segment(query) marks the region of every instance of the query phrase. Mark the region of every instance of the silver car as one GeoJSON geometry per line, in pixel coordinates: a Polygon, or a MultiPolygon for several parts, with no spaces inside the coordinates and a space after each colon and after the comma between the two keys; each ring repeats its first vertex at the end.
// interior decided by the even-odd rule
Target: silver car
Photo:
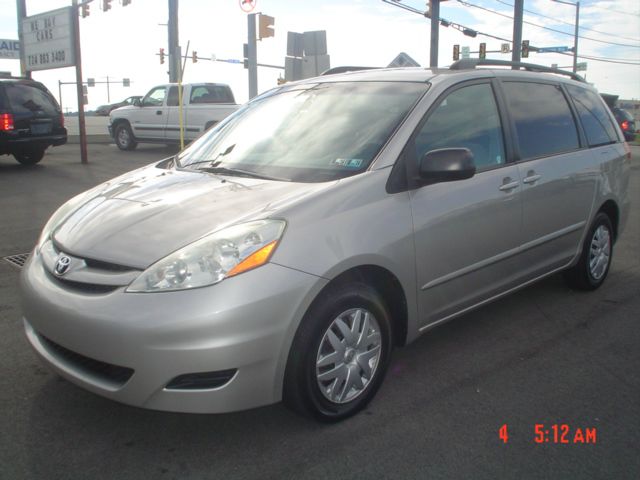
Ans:
{"type": "Polygon", "coordinates": [[[230,412],[283,401],[289,406],[324,421],[337,421],[358,412],[370,401],[382,383],[393,348],[407,344],[431,328],[561,270],[572,287],[589,290],[601,286],[608,273],[615,239],[621,234],[629,211],[628,183],[631,155],[610,112],[594,89],[580,80],[547,73],[481,68],[466,64],[455,64],[450,70],[400,69],[372,70],[329,75],[280,87],[254,99],[174,157],[118,177],[68,201],[50,218],[21,276],[25,330],[34,351],[61,376],[93,392],[126,404],[160,410],[206,413],[230,412]]]}

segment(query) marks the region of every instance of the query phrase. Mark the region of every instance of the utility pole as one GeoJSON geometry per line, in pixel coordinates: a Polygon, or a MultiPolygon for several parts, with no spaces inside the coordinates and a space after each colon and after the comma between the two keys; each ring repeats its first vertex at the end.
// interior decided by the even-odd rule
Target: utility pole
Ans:
{"type": "Polygon", "coordinates": [[[560,0],[553,0],[555,2],[573,6],[576,8],[575,24],[574,36],[573,59],[573,72],[576,73],[577,71],[578,46],[579,32],[579,17],[580,3],[578,0],[576,3],[560,0]]]}
{"type": "Polygon", "coordinates": [[[16,0],[17,17],[18,25],[18,35],[20,47],[20,64],[21,76],[31,78],[31,72],[26,70],[26,65],[25,61],[24,48],[23,29],[22,26],[23,20],[26,16],[26,0],[16,0]]]}
{"type": "MultiPolygon", "coordinates": [[[[514,0],[514,13],[513,36],[512,61],[515,62],[521,62],[522,29],[523,23],[523,6],[524,0],[514,0]]],[[[517,69],[517,67],[512,67],[513,69],[517,69]]]]}
{"type": "Polygon", "coordinates": [[[439,31],[440,5],[440,0],[430,0],[430,21],[431,27],[430,50],[430,68],[438,68],[439,31]]]}
{"type": "Polygon", "coordinates": [[[574,37],[574,41],[573,72],[576,73],[577,71],[578,47],[579,31],[579,17],[580,3],[579,1],[575,3],[576,9],[575,30],[574,37]]]}
{"type": "Polygon", "coordinates": [[[579,17],[580,3],[579,1],[575,3],[576,9],[575,30],[574,37],[574,41],[573,72],[576,73],[577,71],[578,47],[579,31],[579,17]]]}
{"type": "Polygon", "coordinates": [[[256,29],[256,14],[252,13],[247,15],[248,21],[248,37],[247,50],[249,91],[249,100],[257,95],[257,52],[256,29]]]}
{"type": "Polygon", "coordinates": [[[81,163],[86,165],[88,162],[87,141],[84,106],[84,96],[82,70],[80,39],[79,16],[78,0],[72,0],[73,9],[72,13],[74,36],[75,61],[77,92],[79,131],[80,137],[81,163]]]}
{"type": "Polygon", "coordinates": [[[168,10],[169,14],[168,23],[168,32],[169,74],[169,79],[170,83],[177,83],[178,81],[181,67],[181,58],[179,46],[178,12],[179,0],[168,0],[168,10]]]}

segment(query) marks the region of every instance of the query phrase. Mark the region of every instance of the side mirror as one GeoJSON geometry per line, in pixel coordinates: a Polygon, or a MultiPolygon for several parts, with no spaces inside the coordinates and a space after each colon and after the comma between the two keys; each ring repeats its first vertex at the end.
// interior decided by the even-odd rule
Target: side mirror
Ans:
{"type": "Polygon", "coordinates": [[[420,162],[419,173],[421,179],[428,183],[435,183],[462,180],[475,176],[476,168],[473,155],[469,149],[465,148],[447,148],[428,151],[422,158],[420,162]]]}
{"type": "Polygon", "coordinates": [[[137,98],[133,100],[133,106],[138,106],[139,108],[142,104],[142,103],[141,99],[137,98]]]}

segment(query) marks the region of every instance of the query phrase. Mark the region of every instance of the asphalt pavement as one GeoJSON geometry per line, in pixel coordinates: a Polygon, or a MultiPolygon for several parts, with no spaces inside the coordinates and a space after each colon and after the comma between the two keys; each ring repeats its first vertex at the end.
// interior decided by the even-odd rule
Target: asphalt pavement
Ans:
{"type": "MultiPolygon", "coordinates": [[[[613,264],[605,285],[594,293],[570,291],[556,275],[431,331],[411,345],[395,351],[388,376],[373,403],[362,413],[338,425],[321,425],[292,413],[280,405],[226,415],[190,415],[148,411],[115,403],[78,388],[50,372],[31,351],[23,334],[17,286],[18,269],[0,260],[0,479],[317,479],[439,478],[480,479],[640,479],[640,178],[640,147],[633,147],[631,188],[633,208],[627,229],[615,247],[613,264]],[[575,443],[577,430],[596,429],[595,443],[575,443]],[[566,444],[553,442],[553,424],[570,428],[566,444]],[[535,425],[542,424],[551,441],[535,443],[535,425]],[[498,433],[507,424],[506,444],[498,433]]],[[[40,165],[24,169],[7,156],[0,156],[0,258],[30,251],[44,223],[56,207],[75,194],[119,174],[176,153],[168,147],[144,146],[133,152],[121,152],[112,145],[89,145],[90,164],[81,166],[77,144],[50,149],[40,165]]]]}

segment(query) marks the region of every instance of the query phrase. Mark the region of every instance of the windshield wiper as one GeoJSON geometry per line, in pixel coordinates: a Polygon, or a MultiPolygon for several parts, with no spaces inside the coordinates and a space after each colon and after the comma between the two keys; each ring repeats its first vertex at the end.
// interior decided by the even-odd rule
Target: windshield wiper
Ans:
{"type": "MultiPolygon", "coordinates": [[[[218,154],[215,158],[211,159],[195,161],[184,165],[185,169],[191,166],[196,165],[207,163],[211,165],[211,166],[215,166],[221,162],[218,158],[225,156],[232,152],[236,145],[237,144],[232,144],[223,152],[218,154]]],[[[177,154],[176,157],[177,160],[177,154]]]]}
{"type": "Polygon", "coordinates": [[[224,167],[219,167],[205,167],[198,169],[200,170],[215,174],[219,174],[235,176],[239,176],[262,179],[280,181],[291,181],[290,179],[266,175],[252,171],[234,168],[224,167]]]}

